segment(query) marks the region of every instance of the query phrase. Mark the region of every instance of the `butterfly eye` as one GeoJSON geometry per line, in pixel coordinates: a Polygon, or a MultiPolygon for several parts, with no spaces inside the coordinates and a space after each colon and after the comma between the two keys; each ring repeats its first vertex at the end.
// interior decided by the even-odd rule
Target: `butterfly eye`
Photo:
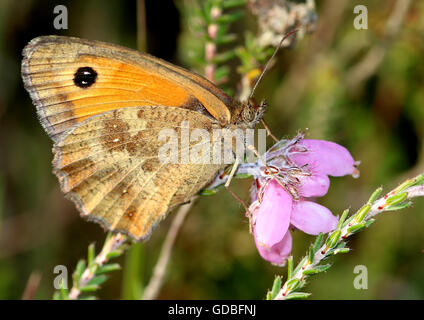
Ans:
{"type": "Polygon", "coordinates": [[[249,105],[245,107],[242,113],[243,120],[246,122],[251,122],[255,120],[255,112],[249,105]]]}
{"type": "Polygon", "coordinates": [[[74,81],[75,85],[82,88],[86,88],[89,87],[95,83],[97,78],[97,72],[93,69],[90,67],[80,67],[76,72],[74,76],[74,81]]]}

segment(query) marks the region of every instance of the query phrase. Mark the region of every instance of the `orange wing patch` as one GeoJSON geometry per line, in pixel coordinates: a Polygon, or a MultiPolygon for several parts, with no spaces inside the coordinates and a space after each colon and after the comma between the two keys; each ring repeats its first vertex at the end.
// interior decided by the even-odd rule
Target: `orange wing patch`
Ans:
{"type": "Polygon", "coordinates": [[[41,123],[54,141],[58,141],[61,135],[78,123],[92,116],[108,111],[126,107],[155,106],[181,107],[195,110],[213,117],[222,122],[230,122],[230,112],[226,105],[230,100],[225,94],[202,78],[188,72],[158,59],[135,51],[94,41],[89,43],[81,39],[73,38],[49,36],[34,39],[24,50],[22,68],[24,83],[36,106],[41,123]],[[76,85],[76,75],[80,68],[91,68],[96,76],[92,84],[83,88],[76,85]]]}

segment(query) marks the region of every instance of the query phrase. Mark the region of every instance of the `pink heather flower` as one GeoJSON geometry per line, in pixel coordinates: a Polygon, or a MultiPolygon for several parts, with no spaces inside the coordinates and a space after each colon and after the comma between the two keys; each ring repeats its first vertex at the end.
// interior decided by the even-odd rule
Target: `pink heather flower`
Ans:
{"type": "Polygon", "coordinates": [[[350,174],[355,177],[359,174],[356,163],[347,149],[335,143],[321,140],[310,140],[298,135],[295,139],[280,141],[265,154],[267,165],[251,166],[245,170],[253,175],[255,180],[251,195],[253,201],[249,208],[250,220],[256,245],[261,256],[266,260],[277,265],[283,265],[291,252],[292,240],[288,227],[295,228],[312,235],[330,232],[336,228],[338,220],[327,208],[314,202],[309,198],[322,196],[327,193],[330,183],[328,176],[341,176],[350,174]]]}

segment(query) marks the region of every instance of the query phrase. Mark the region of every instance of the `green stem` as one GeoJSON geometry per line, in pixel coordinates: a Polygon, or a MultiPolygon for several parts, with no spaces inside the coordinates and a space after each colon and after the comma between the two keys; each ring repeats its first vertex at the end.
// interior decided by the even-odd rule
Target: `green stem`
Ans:
{"type": "Polygon", "coordinates": [[[134,300],[138,299],[143,293],[143,271],[145,251],[142,243],[134,243],[128,251],[126,255],[125,261],[125,265],[123,277],[122,290],[122,299],[129,300],[134,300]]]}

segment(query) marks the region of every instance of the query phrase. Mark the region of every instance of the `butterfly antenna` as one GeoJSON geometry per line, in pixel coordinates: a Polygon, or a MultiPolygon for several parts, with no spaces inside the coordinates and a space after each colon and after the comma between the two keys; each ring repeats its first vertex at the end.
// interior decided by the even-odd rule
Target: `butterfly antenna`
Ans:
{"type": "Polygon", "coordinates": [[[278,52],[280,48],[281,48],[284,41],[285,40],[297,32],[298,32],[298,29],[294,29],[286,34],[287,35],[284,35],[279,44],[272,55],[268,60],[264,68],[254,86],[249,97],[249,99],[252,98],[253,95],[258,85],[269,67],[270,64],[273,59],[278,52]]]}

